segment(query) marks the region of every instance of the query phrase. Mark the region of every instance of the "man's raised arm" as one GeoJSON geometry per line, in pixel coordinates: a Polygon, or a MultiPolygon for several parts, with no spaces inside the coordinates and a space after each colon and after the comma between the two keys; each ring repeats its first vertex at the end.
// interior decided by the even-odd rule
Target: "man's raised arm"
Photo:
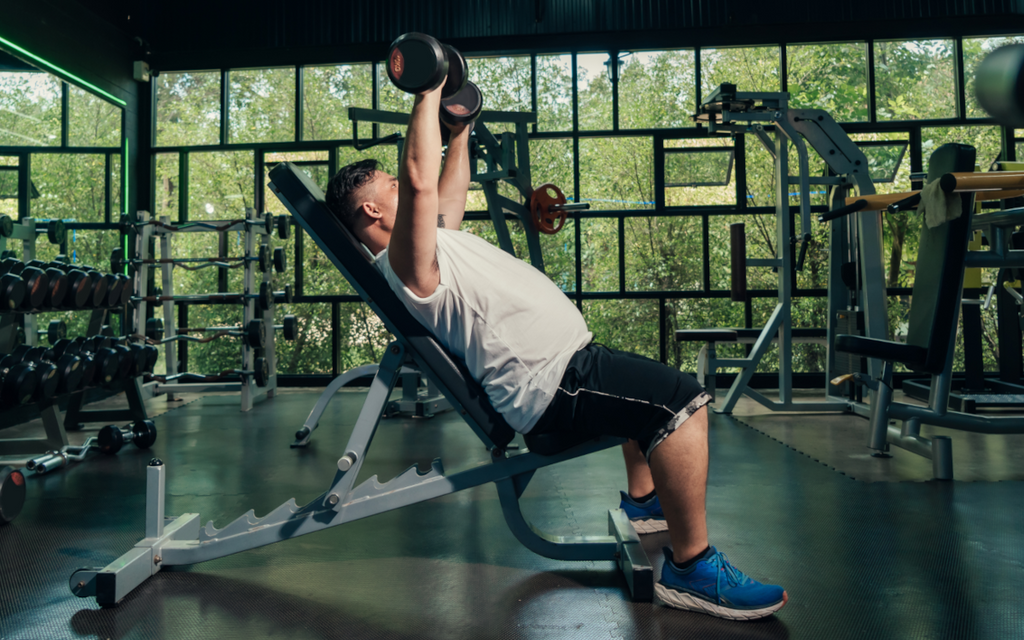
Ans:
{"type": "Polygon", "coordinates": [[[469,151],[468,149],[471,127],[464,124],[449,126],[451,134],[447,155],[439,182],[439,206],[437,227],[455,230],[459,229],[464,216],[470,181],[469,151]]]}
{"type": "Polygon", "coordinates": [[[428,93],[416,96],[411,116],[399,169],[399,193],[396,217],[389,244],[388,260],[396,275],[416,296],[425,297],[433,293],[441,280],[436,259],[436,244],[439,208],[438,186],[441,161],[441,138],[438,126],[438,113],[440,106],[440,88],[428,93]]]}

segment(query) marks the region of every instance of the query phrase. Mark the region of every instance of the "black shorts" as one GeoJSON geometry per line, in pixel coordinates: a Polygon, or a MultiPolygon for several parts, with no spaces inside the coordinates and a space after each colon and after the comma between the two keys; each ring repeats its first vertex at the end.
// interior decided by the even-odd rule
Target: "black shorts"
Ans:
{"type": "Polygon", "coordinates": [[[569,431],[629,438],[637,441],[648,460],[654,448],[696,411],[711,401],[710,397],[692,376],[645,357],[592,343],[577,352],[571,359],[554,398],[531,432],[535,434],[569,431]]]}

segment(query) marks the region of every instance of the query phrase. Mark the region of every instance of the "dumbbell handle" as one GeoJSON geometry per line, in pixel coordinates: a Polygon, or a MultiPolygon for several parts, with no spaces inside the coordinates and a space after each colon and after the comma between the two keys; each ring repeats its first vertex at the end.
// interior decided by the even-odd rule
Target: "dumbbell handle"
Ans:
{"type": "Polygon", "coordinates": [[[555,204],[548,207],[548,211],[572,211],[587,210],[591,207],[589,203],[569,203],[565,204],[555,204]]]}
{"type": "Polygon", "coordinates": [[[67,445],[61,451],[52,450],[27,462],[26,467],[30,470],[35,471],[36,475],[41,475],[62,467],[67,466],[70,461],[82,461],[91,449],[98,449],[98,437],[90,437],[81,446],[67,445]]]}

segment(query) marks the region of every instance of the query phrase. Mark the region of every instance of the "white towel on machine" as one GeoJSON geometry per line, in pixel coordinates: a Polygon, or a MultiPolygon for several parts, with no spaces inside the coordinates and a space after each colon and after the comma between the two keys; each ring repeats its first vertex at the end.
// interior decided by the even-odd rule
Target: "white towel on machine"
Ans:
{"type": "Polygon", "coordinates": [[[918,209],[924,216],[928,228],[934,228],[959,217],[962,212],[962,202],[960,193],[946,193],[941,189],[939,180],[934,180],[926,185],[921,191],[921,201],[918,209]]]}

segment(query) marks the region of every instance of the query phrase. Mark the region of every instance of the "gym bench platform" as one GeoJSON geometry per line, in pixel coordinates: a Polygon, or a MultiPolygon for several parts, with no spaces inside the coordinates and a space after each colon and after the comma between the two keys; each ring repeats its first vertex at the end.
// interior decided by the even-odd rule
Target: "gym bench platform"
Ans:
{"type": "Polygon", "coordinates": [[[376,313],[396,340],[386,349],[330,486],[318,497],[301,507],[292,498],[261,518],[250,511],[219,530],[210,522],[201,527],[198,513],[169,518],[164,515],[166,468],[158,459],[147,468],[146,537],[131,550],[104,568],[78,569],[68,583],[75,596],[94,597],[100,605],[114,605],[135,588],[165,567],[195,564],[310,533],[494,481],[507,524],[517,539],[536,554],[560,560],[611,560],[620,568],[635,601],[653,600],[653,569],[626,514],[617,508],[608,512],[608,535],[558,536],[541,532],[525,519],[518,502],[537,469],[621,444],[622,438],[568,439],[563,434],[525,435],[526,448],[509,448],[516,434],[489,402],[485,392],[463,366],[405,308],[373,263],[373,257],[338,221],[325,204],[322,192],[299,167],[283,162],[270,171],[271,188],[301,226],[376,313]],[[425,474],[413,466],[386,483],[373,476],[355,487],[355,481],[403,366],[421,371],[462,416],[490,453],[490,461],[447,476],[439,458],[425,474]]]}

